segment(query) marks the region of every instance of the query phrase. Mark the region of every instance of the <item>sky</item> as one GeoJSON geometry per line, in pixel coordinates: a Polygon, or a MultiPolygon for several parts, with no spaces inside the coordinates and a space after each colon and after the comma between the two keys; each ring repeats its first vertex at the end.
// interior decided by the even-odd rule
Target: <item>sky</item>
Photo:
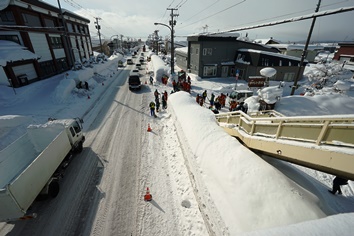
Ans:
{"type": "MultiPolygon", "coordinates": [[[[318,2],[317,0],[269,0],[265,1],[251,0],[242,0],[238,1],[230,0],[168,0],[155,0],[151,2],[140,0],[129,2],[121,0],[60,0],[62,8],[67,9],[87,18],[91,21],[90,26],[91,37],[97,37],[97,31],[94,25],[96,18],[100,17],[101,32],[103,37],[108,40],[115,35],[122,35],[132,38],[145,39],[156,30],[159,30],[159,35],[163,38],[170,35],[170,30],[164,26],[154,26],[155,21],[169,25],[171,11],[166,9],[176,9],[173,14],[179,14],[175,18],[176,22],[175,29],[176,41],[185,41],[188,35],[197,34],[205,32],[217,32],[281,20],[314,13],[318,2]]],[[[349,23],[354,21],[354,13],[352,11],[334,15],[317,18],[311,39],[311,41],[354,41],[354,32],[349,23]]],[[[283,42],[305,41],[310,30],[311,20],[304,21],[257,29],[238,32],[244,37],[247,33],[250,39],[262,39],[272,37],[283,42]]],[[[321,11],[354,6],[354,0],[322,0],[320,10],[321,11]]],[[[44,0],[57,7],[57,0],[44,0]]]]}
{"type": "MultiPolygon", "coordinates": [[[[179,92],[169,95],[168,108],[158,113],[159,119],[148,118],[153,132],[142,133],[151,145],[143,145],[142,170],[149,172],[150,180],[140,181],[149,185],[155,202],[149,203],[137,200],[140,209],[144,209],[139,218],[143,221],[137,225],[140,235],[179,235],[207,235],[208,227],[212,229],[216,235],[310,235],[352,235],[354,228],[354,185],[351,180],[347,186],[342,187],[343,196],[333,195],[327,192],[332,186],[333,176],[328,174],[265,157],[261,158],[246,148],[220,128],[215,121],[214,115],[208,108],[208,102],[202,107],[195,102],[195,94],[200,94],[205,90],[210,94],[230,93],[236,85],[234,78],[218,78],[203,80],[190,73],[192,80],[192,93],[179,92]],[[169,178],[171,190],[170,194],[165,193],[165,178],[169,178]],[[158,143],[164,148],[160,150],[153,145],[158,143]],[[203,223],[206,216],[210,226],[203,223]],[[160,219],[159,225],[155,223],[154,219],[160,219]],[[193,172],[193,183],[189,172],[193,172]],[[161,167],[164,162],[167,166],[161,167]]],[[[96,121],[97,111],[107,110],[100,108],[112,104],[105,102],[105,94],[109,94],[116,88],[120,78],[121,69],[116,70],[117,62],[122,56],[111,56],[108,61],[83,70],[72,71],[16,89],[16,95],[11,87],[0,86],[0,150],[25,132],[26,125],[46,122],[47,118],[89,117],[84,120],[84,131],[88,137],[89,127],[96,121]],[[90,91],[75,89],[76,79],[89,82],[90,91]]],[[[309,92],[303,96],[289,96],[290,92],[289,84],[285,84],[282,98],[277,103],[275,109],[284,114],[299,116],[314,115],[318,110],[323,115],[354,114],[353,72],[340,70],[340,65],[328,65],[331,72],[328,78],[328,86],[320,90],[314,89],[310,85],[323,78],[323,65],[313,65],[306,67],[305,78],[300,81],[301,87],[296,93],[309,92]],[[342,94],[333,94],[333,82],[338,80],[344,81],[348,85],[342,94]],[[296,105],[287,106],[292,99],[306,99],[311,106],[296,105]]],[[[162,85],[159,77],[154,76],[154,85],[144,84],[148,79],[148,74],[143,74],[141,78],[143,82],[142,91],[137,93],[147,105],[152,99],[156,88],[159,92],[172,90],[171,78],[166,86],[162,85]]],[[[160,58],[152,56],[152,61],[145,65],[147,72],[169,71],[160,58]]],[[[107,220],[107,211],[101,212],[98,205],[96,215],[82,215],[84,222],[96,223],[107,220]]],[[[0,223],[0,235],[5,235],[13,230],[13,224],[0,223]]],[[[257,110],[256,96],[248,99],[249,111],[257,110]]],[[[32,233],[37,224],[26,223],[32,227],[21,226],[26,233],[32,233]]],[[[98,185],[99,191],[105,191],[105,176],[98,185]]],[[[64,207],[53,210],[51,204],[46,204],[49,212],[61,211],[64,207]]],[[[238,81],[237,88],[243,89],[248,86],[242,81],[238,81]]],[[[111,196],[101,200],[108,201],[111,197],[115,201],[125,201],[111,196]]],[[[111,229],[106,235],[114,235],[114,224],[111,229]]],[[[47,233],[46,228],[41,228],[39,232],[43,235],[47,233]]],[[[146,105],[142,112],[149,114],[149,110],[146,105]]],[[[122,70],[131,70],[135,66],[127,66],[122,70]]],[[[227,106],[220,111],[228,112],[227,106]]],[[[109,171],[104,171],[103,175],[109,175],[109,171]]],[[[57,225],[64,222],[55,220],[57,225]]],[[[112,122],[108,117],[105,123],[112,122]]],[[[121,89],[128,89],[126,84],[121,89]]]]}

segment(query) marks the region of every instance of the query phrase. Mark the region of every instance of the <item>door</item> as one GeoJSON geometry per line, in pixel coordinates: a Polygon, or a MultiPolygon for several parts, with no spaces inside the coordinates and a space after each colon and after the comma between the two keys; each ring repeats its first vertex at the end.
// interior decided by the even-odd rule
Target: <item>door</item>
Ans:
{"type": "Polygon", "coordinates": [[[228,66],[222,66],[222,70],[221,77],[227,77],[228,75],[228,68],[229,70],[228,66]]]}

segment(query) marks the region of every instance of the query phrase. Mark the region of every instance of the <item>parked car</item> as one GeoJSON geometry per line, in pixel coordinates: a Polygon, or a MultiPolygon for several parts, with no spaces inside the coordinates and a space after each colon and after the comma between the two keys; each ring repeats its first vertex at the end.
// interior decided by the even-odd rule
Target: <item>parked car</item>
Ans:
{"type": "Polygon", "coordinates": [[[129,85],[129,89],[131,90],[135,89],[139,90],[141,89],[141,85],[140,76],[135,74],[131,74],[133,75],[130,75],[128,81],[129,85]]]}
{"type": "Polygon", "coordinates": [[[119,60],[118,63],[118,67],[124,67],[123,61],[121,60],[119,60]]]}
{"type": "Polygon", "coordinates": [[[144,57],[142,57],[144,56],[140,57],[139,61],[142,65],[144,62],[144,57]]]}
{"type": "Polygon", "coordinates": [[[129,65],[133,65],[134,64],[132,59],[127,59],[127,64],[129,65]]]}
{"type": "Polygon", "coordinates": [[[140,63],[137,63],[136,66],[137,69],[140,70],[142,69],[142,67],[140,63]]]}

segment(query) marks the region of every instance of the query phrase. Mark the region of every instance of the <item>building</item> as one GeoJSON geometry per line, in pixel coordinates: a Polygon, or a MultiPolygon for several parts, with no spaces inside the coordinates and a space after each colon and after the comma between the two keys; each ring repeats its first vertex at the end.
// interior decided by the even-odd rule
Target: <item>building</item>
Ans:
{"type": "Polygon", "coordinates": [[[354,42],[341,42],[337,44],[339,47],[337,51],[336,51],[333,59],[338,61],[342,63],[344,68],[349,70],[354,71],[354,42]]]}
{"type": "Polygon", "coordinates": [[[305,61],[303,66],[299,72],[299,68],[300,58],[294,57],[272,52],[250,49],[243,48],[237,51],[237,57],[235,65],[238,70],[239,74],[239,78],[248,81],[250,77],[255,76],[260,76],[260,70],[267,67],[272,67],[278,72],[272,77],[268,80],[281,81],[286,81],[290,82],[295,80],[295,77],[297,73],[303,74],[304,67],[309,62],[305,61]]]}
{"type": "Polygon", "coordinates": [[[289,81],[293,81],[298,71],[300,58],[280,54],[278,49],[256,43],[238,40],[237,37],[203,36],[191,36],[187,38],[189,47],[181,49],[176,49],[176,64],[182,69],[197,75],[202,78],[215,77],[235,77],[236,73],[239,79],[247,80],[253,76],[260,76],[260,69],[267,67],[274,67],[278,73],[270,80],[289,81]]]}
{"type": "MultiPolygon", "coordinates": [[[[267,45],[278,49],[282,54],[295,57],[301,58],[305,45],[301,44],[267,44],[267,45]]],[[[308,45],[307,51],[305,59],[309,61],[310,62],[314,62],[315,60],[315,58],[319,52],[324,50],[324,46],[320,45],[308,45]]]]}
{"type": "Polygon", "coordinates": [[[71,69],[75,61],[81,61],[93,55],[92,46],[88,25],[90,22],[89,20],[69,11],[51,5],[39,0],[6,0],[0,4],[0,23],[2,26],[0,30],[0,47],[7,45],[9,41],[13,43],[12,47],[17,48],[17,57],[5,55],[0,51],[0,80],[0,84],[18,87],[39,80],[44,79],[71,69]]]}

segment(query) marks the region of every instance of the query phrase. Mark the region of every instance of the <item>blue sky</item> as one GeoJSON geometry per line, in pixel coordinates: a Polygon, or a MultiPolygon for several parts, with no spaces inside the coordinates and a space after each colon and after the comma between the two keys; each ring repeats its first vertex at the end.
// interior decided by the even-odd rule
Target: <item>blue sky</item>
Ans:
{"type": "MultiPolygon", "coordinates": [[[[108,39],[114,35],[120,34],[135,38],[145,38],[155,30],[159,30],[159,34],[164,37],[170,33],[167,27],[155,26],[154,22],[168,24],[171,12],[166,8],[174,8],[177,15],[175,30],[176,40],[183,40],[187,35],[203,32],[213,32],[222,31],[295,17],[314,13],[319,0],[269,0],[265,1],[253,0],[156,0],[149,1],[137,0],[131,2],[119,0],[60,0],[62,7],[75,12],[91,20],[91,36],[95,37],[97,33],[94,26],[95,17],[100,17],[99,23],[102,29],[102,35],[108,39]]],[[[350,25],[354,20],[354,11],[317,18],[311,41],[327,40],[340,41],[354,41],[354,31],[350,25]]],[[[272,37],[287,42],[306,40],[312,20],[310,20],[239,32],[244,36],[247,32],[251,39],[272,37]]],[[[321,11],[354,6],[354,0],[322,0],[320,10],[321,11]]],[[[58,0],[45,0],[46,2],[58,7],[58,0]]]]}

